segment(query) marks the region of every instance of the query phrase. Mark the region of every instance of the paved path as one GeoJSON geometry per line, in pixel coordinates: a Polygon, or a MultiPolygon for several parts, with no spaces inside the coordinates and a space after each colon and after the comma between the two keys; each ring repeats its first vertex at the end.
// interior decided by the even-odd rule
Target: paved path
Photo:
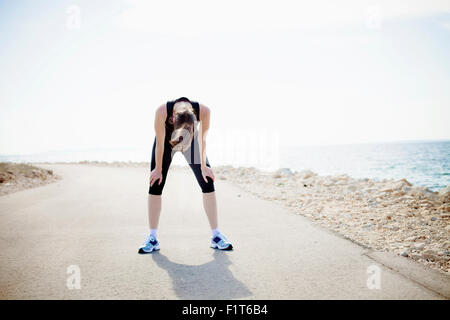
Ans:
{"type": "MultiPolygon", "coordinates": [[[[191,171],[170,170],[164,193],[159,235],[161,250],[155,254],[139,255],[136,250],[147,234],[147,196],[148,170],[144,168],[120,168],[83,165],[43,165],[63,177],[60,182],[0,197],[0,298],[81,299],[338,299],[439,299],[445,297],[430,286],[422,285],[373,259],[367,250],[320,227],[300,216],[295,215],[272,203],[245,193],[225,181],[216,181],[216,191],[218,196],[220,228],[234,244],[235,250],[230,253],[209,249],[210,230],[202,206],[201,192],[191,171]],[[79,266],[81,274],[81,289],[67,289],[67,268],[71,265],[79,266]],[[368,269],[371,265],[380,270],[381,289],[367,288],[368,269]]],[[[439,277],[435,272],[423,270],[418,276],[426,278],[439,277]]],[[[444,292],[448,287],[448,278],[444,278],[444,292]]]]}

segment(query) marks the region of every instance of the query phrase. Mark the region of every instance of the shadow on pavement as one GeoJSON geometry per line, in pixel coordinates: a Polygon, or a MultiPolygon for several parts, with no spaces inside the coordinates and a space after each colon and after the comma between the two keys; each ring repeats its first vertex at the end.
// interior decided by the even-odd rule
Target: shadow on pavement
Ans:
{"type": "Polygon", "coordinates": [[[175,263],[171,261],[165,256],[158,251],[152,253],[152,258],[159,267],[167,271],[172,280],[175,293],[180,299],[233,299],[251,296],[252,292],[240,281],[236,279],[228,268],[231,263],[227,252],[214,250],[213,256],[214,260],[201,265],[190,265],[175,263]]]}

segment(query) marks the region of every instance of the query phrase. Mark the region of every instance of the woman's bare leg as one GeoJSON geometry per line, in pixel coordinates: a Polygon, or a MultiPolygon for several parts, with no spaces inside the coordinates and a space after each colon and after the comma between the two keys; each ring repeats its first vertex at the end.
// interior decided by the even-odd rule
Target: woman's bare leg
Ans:
{"type": "Polygon", "coordinates": [[[218,230],[218,224],[217,205],[215,191],[211,192],[207,192],[203,193],[203,202],[204,208],[208,218],[212,233],[211,244],[210,242],[210,247],[217,249],[224,250],[232,250],[233,248],[232,244],[228,241],[224,235],[218,230]]]}
{"type": "Polygon", "coordinates": [[[157,195],[149,194],[148,199],[148,211],[149,223],[150,229],[157,229],[158,227],[160,214],[161,212],[161,195],[157,195]]]}
{"type": "Polygon", "coordinates": [[[215,192],[206,192],[208,193],[203,193],[203,204],[205,212],[208,218],[208,219],[211,229],[217,229],[218,225],[217,204],[215,192]]]}

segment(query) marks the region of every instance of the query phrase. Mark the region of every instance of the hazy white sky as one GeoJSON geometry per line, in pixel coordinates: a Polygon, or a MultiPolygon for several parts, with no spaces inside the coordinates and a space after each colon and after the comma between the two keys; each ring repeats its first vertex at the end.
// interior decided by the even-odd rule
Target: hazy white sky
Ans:
{"type": "Polygon", "coordinates": [[[234,1],[203,0],[199,1],[132,1],[122,0],[100,1],[0,1],[0,154],[16,154],[85,148],[146,147],[153,143],[153,109],[168,100],[184,96],[208,105],[212,111],[211,137],[233,129],[261,130],[269,128],[278,132],[283,144],[331,144],[424,139],[450,139],[450,1],[234,1]]]}

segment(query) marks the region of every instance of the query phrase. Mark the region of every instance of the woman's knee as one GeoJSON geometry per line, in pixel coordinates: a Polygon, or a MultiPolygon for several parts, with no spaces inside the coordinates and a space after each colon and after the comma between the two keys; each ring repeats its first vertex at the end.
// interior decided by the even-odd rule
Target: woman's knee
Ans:
{"type": "MultiPolygon", "coordinates": [[[[163,188],[159,188],[152,186],[150,186],[149,189],[149,195],[160,195],[158,196],[162,195],[162,192],[163,188]]],[[[156,181],[155,183],[157,183],[156,181]]]]}
{"type": "Polygon", "coordinates": [[[167,173],[163,173],[163,177],[161,182],[160,180],[154,181],[153,185],[151,185],[150,184],[148,193],[152,195],[162,195],[162,192],[164,188],[165,182],[165,177],[167,173]]]}
{"type": "Polygon", "coordinates": [[[202,193],[210,193],[215,191],[214,183],[212,179],[208,176],[206,178],[208,182],[207,183],[205,182],[200,185],[201,189],[202,189],[202,193]]]}

